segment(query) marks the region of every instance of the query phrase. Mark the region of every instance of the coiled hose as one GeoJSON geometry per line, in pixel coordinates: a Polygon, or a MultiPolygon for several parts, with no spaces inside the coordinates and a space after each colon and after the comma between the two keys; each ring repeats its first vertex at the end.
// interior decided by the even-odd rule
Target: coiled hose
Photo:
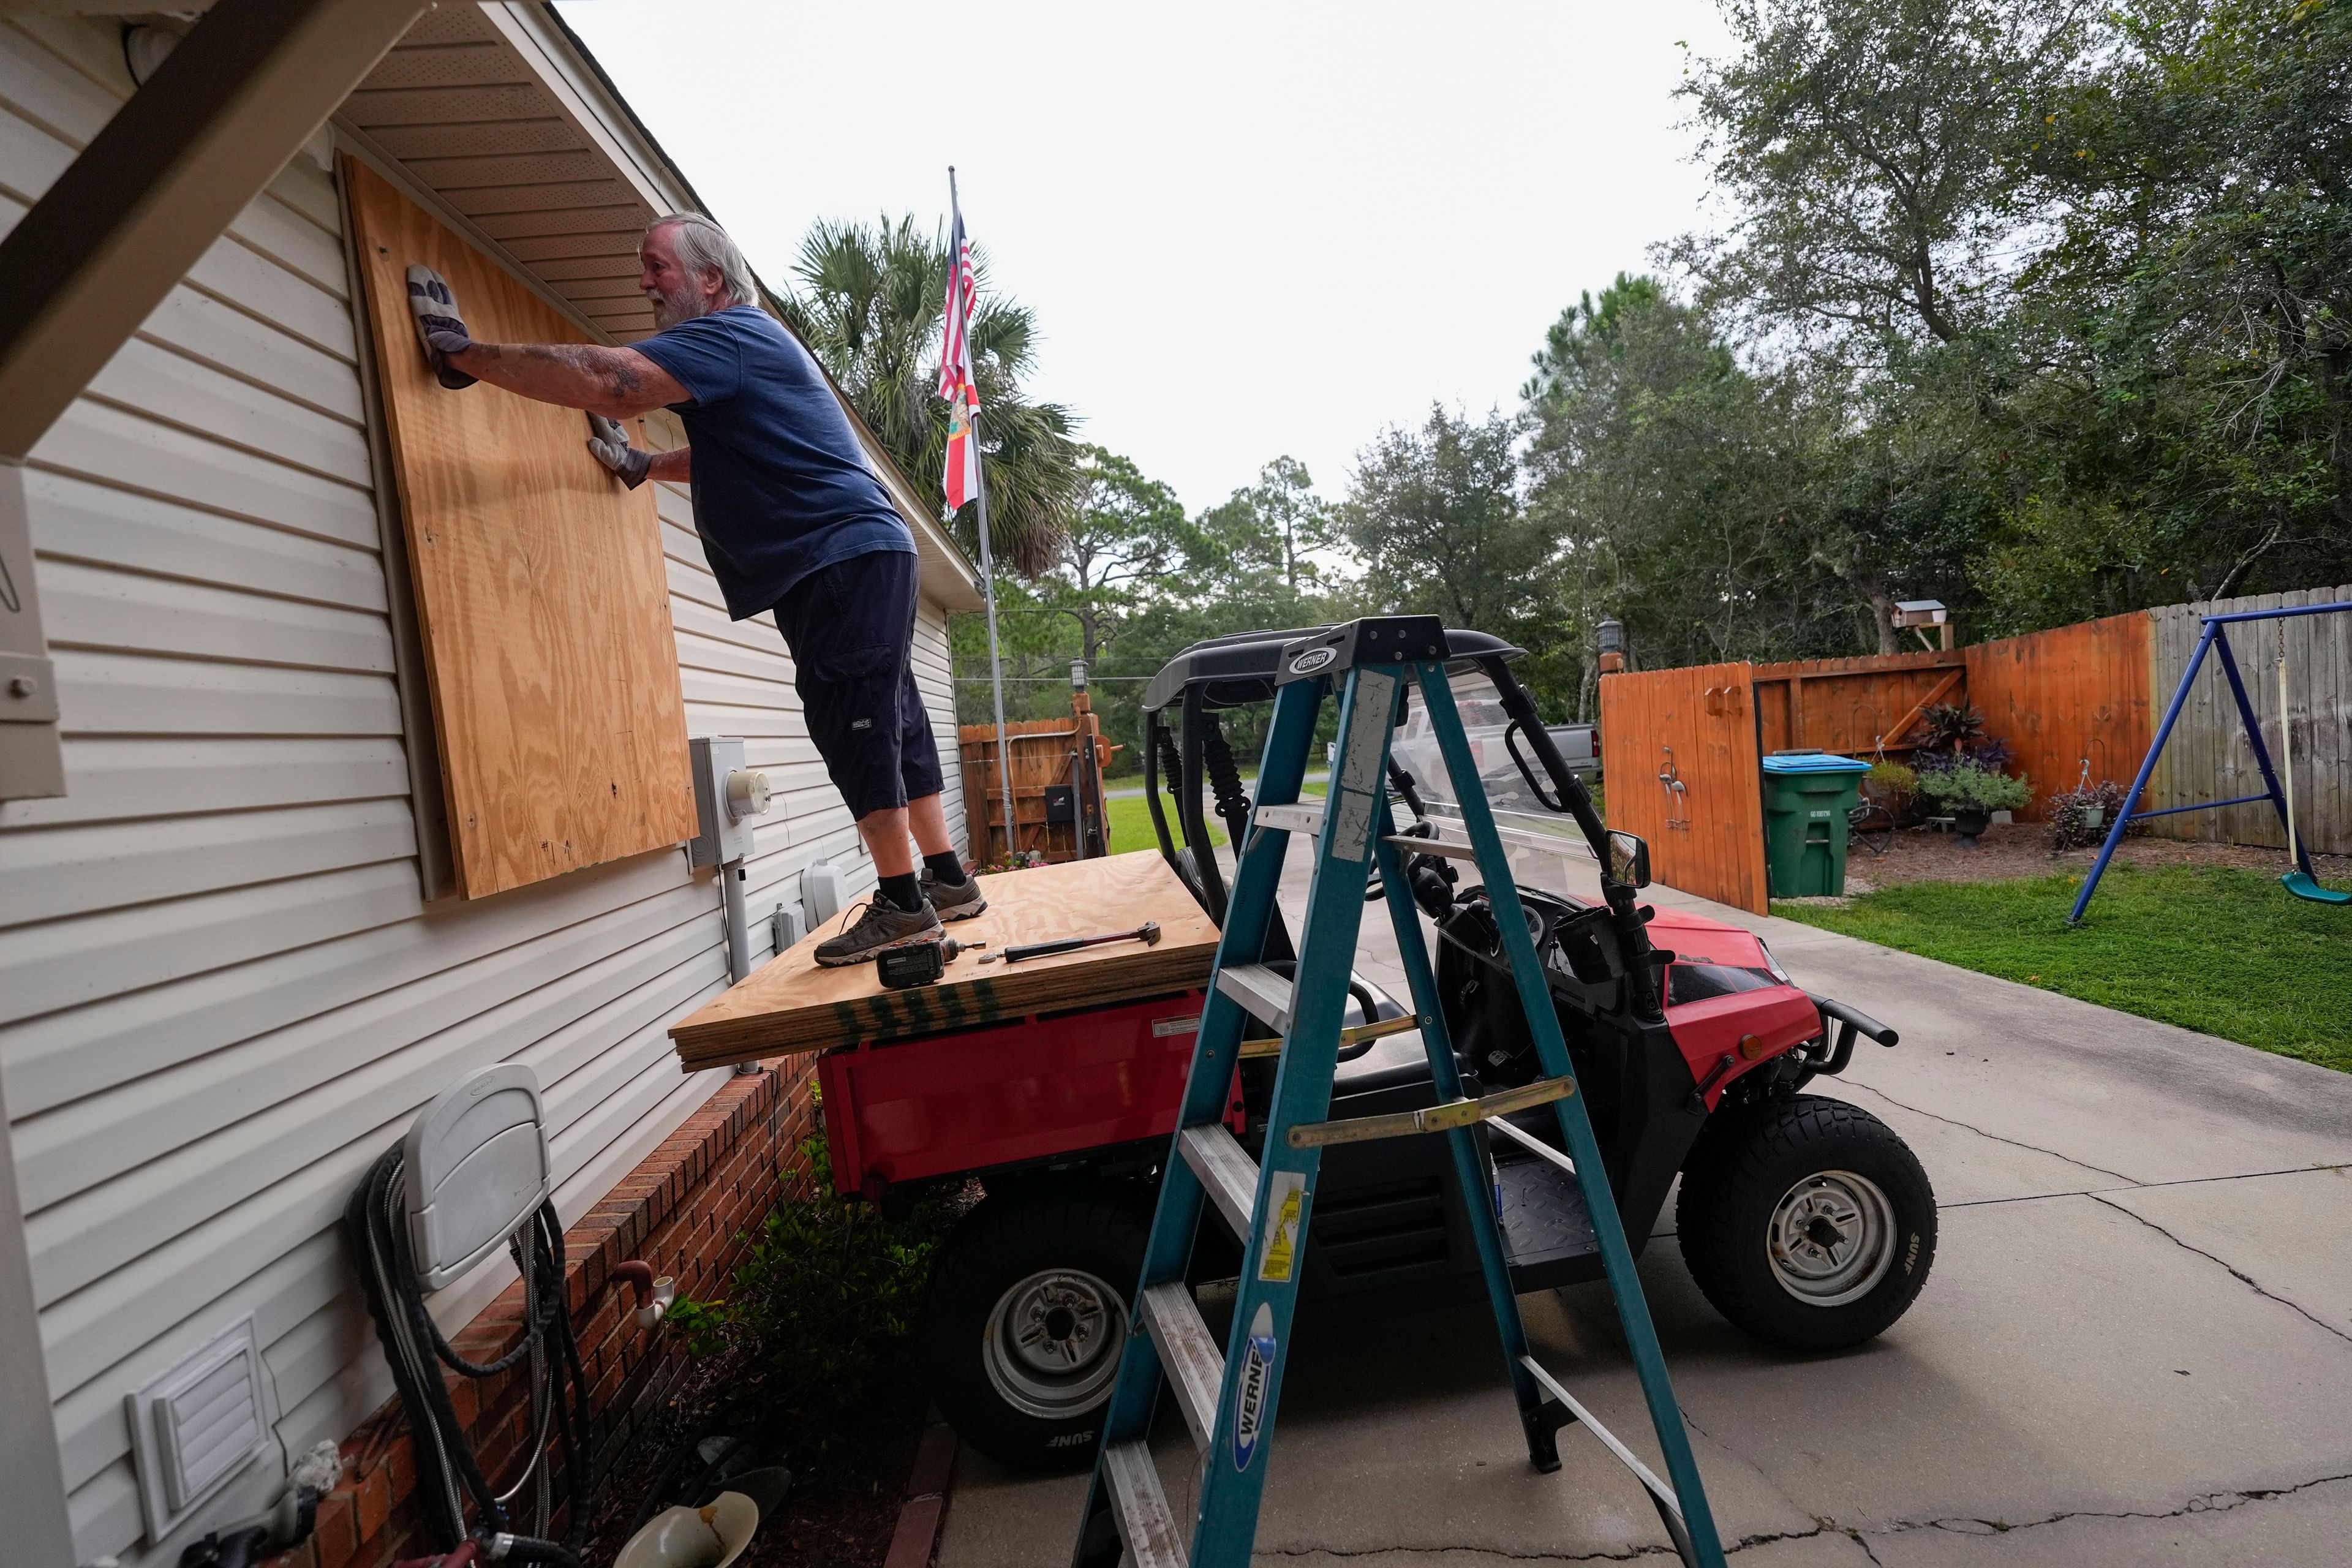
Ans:
{"type": "Polygon", "coordinates": [[[550,1202],[509,1243],[525,1285],[524,1338],[503,1356],[485,1364],[468,1361],[451,1347],[425,1308],[406,1227],[404,1150],[397,1143],[376,1161],[348,1202],[343,1221],[369,1307],[413,1435],[420,1489],[443,1551],[454,1552],[468,1540],[467,1504],[480,1530],[505,1536],[509,1523],[507,1503],[536,1474],[535,1528],[544,1537],[552,1510],[552,1487],[543,1464],[551,1426],[560,1445],[571,1510],[565,1544],[530,1536],[506,1536],[504,1554],[523,1561],[573,1565],[593,1525],[595,1430],[583,1371],[565,1301],[562,1228],[550,1202]],[[457,1421],[440,1365],[477,1380],[499,1375],[528,1359],[533,1432],[525,1469],[503,1494],[493,1489],[457,1421]]]}

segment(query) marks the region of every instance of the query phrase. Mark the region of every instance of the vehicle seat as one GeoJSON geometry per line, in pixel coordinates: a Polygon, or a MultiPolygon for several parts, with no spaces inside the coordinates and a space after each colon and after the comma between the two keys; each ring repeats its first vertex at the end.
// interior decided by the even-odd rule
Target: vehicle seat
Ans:
{"type": "MultiPolygon", "coordinates": [[[[1430,1070],[1420,1030],[1412,1030],[1377,1039],[1365,1056],[1338,1065],[1334,1081],[1335,1093],[1360,1094],[1430,1081],[1430,1070]]],[[[1360,973],[1351,977],[1374,998],[1377,1020],[1403,1016],[1407,1010],[1360,973]]],[[[1351,994],[1345,1015],[1348,1025],[1365,1023],[1360,1002],[1351,994]]]]}

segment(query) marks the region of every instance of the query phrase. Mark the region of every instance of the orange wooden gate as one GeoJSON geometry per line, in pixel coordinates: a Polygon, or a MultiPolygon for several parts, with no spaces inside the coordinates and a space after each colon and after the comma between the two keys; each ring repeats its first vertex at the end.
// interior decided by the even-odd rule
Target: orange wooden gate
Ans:
{"type": "Polygon", "coordinates": [[[962,725],[958,732],[964,784],[963,799],[971,856],[982,864],[997,864],[1012,850],[1040,855],[1048,864],[1108,854],[1102,770],[1114,748],[1105,743],[1087,694],[1074,693],[1071,718],[1010,722],[1005,727],[1017,821],[1009,843],[1005,828],[1005,805],[993,724],[962,725]]]}
{"type": "Polygon", "coordinates": [[[1759,748],[1751,666],[1738,663],[1607,676],[1599,683],[1606,815],[1610,827],[1638,833],[1650,843],[1654,879],[1664,885],[1760,914],[1768,913],[1759,748]]]}

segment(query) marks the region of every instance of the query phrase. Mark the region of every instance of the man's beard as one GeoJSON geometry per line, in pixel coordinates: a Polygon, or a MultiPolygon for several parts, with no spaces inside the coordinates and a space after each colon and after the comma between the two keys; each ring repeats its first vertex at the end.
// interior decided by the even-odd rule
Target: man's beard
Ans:
{"type": "Polygon", "coordinates": [[[710,306],[698,291],[689,292],[683,289],[675,294],[656,289],[647,291],[653,305],[657,330],[664,330],[686,321],[696,319],[710,313],[710,306]]]}

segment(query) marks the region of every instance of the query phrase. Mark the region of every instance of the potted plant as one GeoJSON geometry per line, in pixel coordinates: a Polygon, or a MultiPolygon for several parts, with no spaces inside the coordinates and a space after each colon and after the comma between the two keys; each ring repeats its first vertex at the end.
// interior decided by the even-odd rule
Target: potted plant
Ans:
{"type": "MultiPolygon", "coordinates": [[[[2044,814],[2049,846],[2053,853],[2095,846],[2105,838],[2110,816],[2123,815],[2126,785],[2111,781],[2086,782],[2077,789],[2052,795],[2045,804],[2044,814]]],[[[2133,823],[2126,828],[2127,835],[2137,837],[2146,833],[2145,824],[2133,823]]]]}
{"type": "Polygon", "coordinates": [[[1897,815],[1919,790],[1919,776],[1914,769],[1900,763],[1882,759],[1872,763],[1864,786],[1866,794],[1892,816],[1897,815]]]}
{"type": "Polygon", "coordinates": [[[2032,797],[2029,782],[2021,777],[2011,777],[1970,759],[1946,769],[1920,773],[1919,790],[1941,802],[1952,816],[1962,847],[1975,847],[1979,835],[1989,826],[1993,811],[2018,809],[2029,805],[2032,797]]]}

